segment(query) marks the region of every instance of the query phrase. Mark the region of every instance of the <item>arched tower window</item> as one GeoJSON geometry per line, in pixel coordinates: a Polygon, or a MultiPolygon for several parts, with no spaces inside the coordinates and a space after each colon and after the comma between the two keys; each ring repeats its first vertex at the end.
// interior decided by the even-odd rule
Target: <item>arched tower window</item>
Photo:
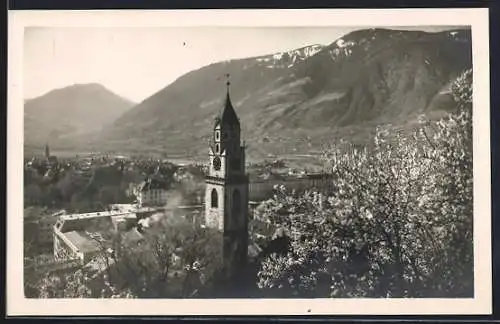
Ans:
{"type": "Polygon", "coordinates": [[[236,189],[233,191],[232,204],[232,214],[236,215],[240,213],[242,208],[241,195],[238,189],[236,189]]]}
{"type": "Polygon", "coordinates": [[[212,189],[211,196],[211,207],[213,208],[217,208],[218,206],[218,195],[216,189],[212,189]]]}

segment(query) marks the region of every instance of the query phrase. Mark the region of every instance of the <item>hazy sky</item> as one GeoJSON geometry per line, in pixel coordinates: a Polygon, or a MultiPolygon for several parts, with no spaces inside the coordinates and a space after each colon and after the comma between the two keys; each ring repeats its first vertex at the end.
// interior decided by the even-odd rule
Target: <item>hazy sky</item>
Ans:
{"type": "MultiPolygon", "coordinates": [[[[99,83],[116,93],[137,102],[141,101],[169,84],[183,74],[211,63],[224,60],[268,54],[314,44],[329,44],[345,34],[358,28],[321,27],[245,28],[213,27],[165,28],[36,28],[25,28],[24,51],[24,98],[31,98],[42,95],[49,91],[78,83],[99,83]]],[[[400,28],[433,31],[450,29],[455,27],[421,27],[419,28],[400,28]]]]}

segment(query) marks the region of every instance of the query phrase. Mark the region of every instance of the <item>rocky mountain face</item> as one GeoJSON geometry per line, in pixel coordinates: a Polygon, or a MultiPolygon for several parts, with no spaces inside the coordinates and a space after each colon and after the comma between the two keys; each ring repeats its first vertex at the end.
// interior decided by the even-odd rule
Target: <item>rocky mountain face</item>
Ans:
{"type": "Polygon", "coordinates": [[[410,125],[418,114],[425,113],[432,117],[455,108],[449,85],[461,74],[472,67],[471,40],[470,30],[458,30],[435,33],[378,29],[357,30],[346,35],[327,46],[315,45],[295,50],[258,57],[219,62],[188,73],[126,112],[100,134],[86,143],[103,149],[143,151],[202,156],[206,154],[206,141],[211,134],[214,118],[221,110],[225,94],[224,75],[229,72],[231,81],[231,98],[241,121],[250,156],[266,156],[270,154],[306,154],[319,150],[338,136],[362,143],[371,139],[375,125],[381,124],[410,125]]]}
{"type": "Polygon", "coordinates": [[[103,126],[112,122],[127,110],[132,107],[134,103],[113,93],[100,84],[79,84],[55,90],[34,99],[25,100],[24,107],[24,126],[25,144],[30,145],[43,145],[47,142],[56,143],[72,137],[91,132],[100,132],[103,126]]]}

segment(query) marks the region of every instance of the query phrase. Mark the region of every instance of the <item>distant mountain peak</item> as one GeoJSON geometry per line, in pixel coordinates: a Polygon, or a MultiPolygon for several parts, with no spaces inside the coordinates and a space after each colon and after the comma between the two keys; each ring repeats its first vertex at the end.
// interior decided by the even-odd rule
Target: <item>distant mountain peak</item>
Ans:
{"type": "Polygon", "coordinates": [[[76,83],[63,87],[54,89],[41,96],[25,100],[25,104],[30,101],[36,100],[43,97],[48,96],[55,96],[57,97],[63,95],[65,96],[74,95],[78,96],[86,94],[97,94],[105,96],[112,95],[120,98],[125,101],[129,102],[130,106],[135,105],[133,101],[123,96],[118,94],[99,83],[95,82],[89,83],[76,83]]]}
{"type": "Polygon", "coordinates": [[[103,126],[112,122],[125,111],[132,107],[135,103],[114,93],[99,83],[87,83],[83,84],[74,84],[63,88],[55,89],[41,96],[25,101],[24,106],[25,128],[25,138],[28,143],[35,143],[49,139],[56,139],[77,134],[100,131],[103,126]]]}
{"type": "Polygon", "coordinates": [[[102,88],[100,89],[105,88],[102,84],[95,82],[91,82],[89,83],[76,83],[71,86],[74,87],[85,87],[102,88]]]}
{"type": "Polygon", "coordinates": [[[70,91],[78,90],[83,89],[92,89],[97,90],[95,89],[103,90],[107,90],[109,91],[106,87],[99,83],[95,82],[90,82],[92,83],[76,83],[62,87],[54,89],[49,92],[70,91]]]}

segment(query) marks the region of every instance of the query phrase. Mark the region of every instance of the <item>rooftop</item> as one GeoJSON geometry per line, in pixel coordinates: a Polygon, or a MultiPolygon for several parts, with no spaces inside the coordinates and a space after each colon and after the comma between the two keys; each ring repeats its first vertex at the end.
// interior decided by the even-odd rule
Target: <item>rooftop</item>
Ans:
{"type": "Polygon", "coordinates": [[[65,221],[67,220],[80,219],[84,219],[102,217],[107,217],[124,216],[124,215],[133,213],[137,210],[112,210],[110,211],[105,211],[93,212],[89,213],[75,214],[62,215],[61,214],[60,219],[65,221]]]}
{"type": "Polygon", "coordinates": [[[99,251],[100,247],[99,243],[94,239],[89,236],[86,232],[82,231],[69,231],[71,232],[62,233],[78,250],[80,252],[86,253],[99,251]]]}
{"type": "MultiPolygon", "coordinates": [[[[55,226],[61,232],[81,231],[85,230],[100,231],[106,231],[112,228],[113,224],[113,217],[108,213],[100,216],[96,216],[97,213],[91,213],[89,214],[82,214],[66,215],[60,216],[55,226]]],[[[114,216],[127,215],[125,214],[115,214],[114,216]]]]}
{"type": "Polygon", "coordinates": [[[160,189],[167,190],[168,188],[168,184],[157,176],[153,177],[148,178],[139,185],[139,191],[142,192],[151,190],[156,189],[160,189]]]}

